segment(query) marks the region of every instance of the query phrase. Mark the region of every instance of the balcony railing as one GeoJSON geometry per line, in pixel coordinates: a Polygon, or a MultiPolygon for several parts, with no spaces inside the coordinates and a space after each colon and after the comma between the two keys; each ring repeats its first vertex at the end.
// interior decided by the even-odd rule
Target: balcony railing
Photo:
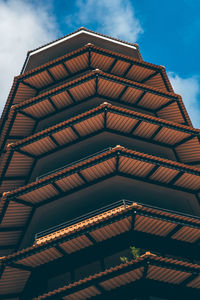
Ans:
{"type": "Polygon", "coordinates": [[[71,166],[79,163],[83,161],[91,158],[98,155],[108,151],[112,149],[112,147],[107,147],[109,148],[106,148],[100,151],[94,153],[88,156],[84,157],[81,159],[74,161],[59,168],[57,168],[53,170],[38,176],[37,178],[36,176],[36,181],[45,177],[52,174],[63,170],[71,166]]]}
{"type": "MultiPolygon", "coordinates": [[[[40,238],[41,238],[55,232],[75,224],[81,222],[85,220],[93,217],[110,210],[116,208],[120,206],[124,206],[124,208],[136,202],[134,201],[129,200],[125,199],[120,200],[112,203],[108,205],[92,211],[88,213],[68,221],[49,228],[40,232],[35,234],[35,242],[40,238]]],[[[200,217],[191,215],[189,214],[178,212],[162,208],[162,211],[178,215],[195,219],[200,220],[200,217]]],[[[155,206],[144,204],[140,202],[137,202],[138,205],[140,205],[153,209],[157,209],[161,210],[161,208],[155,206]]],[[[178,220],[177,223],[178,225],[178,220]]]]}
{"type": "Polygon", "coordinates": [[[44,230],[40,232],[35,235],[35,240],[36,240],[47,235],[75,224],[83,221],[90,218],[95,216],[112,209],[116,208],[120,206],[124,206],[125,208],[129,205],[130,205],[135,201],[132,201],[123,199],[118,201],[90,212],[86,214],[80,216],[76,218],[66,222],[60,224],[52,227],[46,230],[44,230]]]}

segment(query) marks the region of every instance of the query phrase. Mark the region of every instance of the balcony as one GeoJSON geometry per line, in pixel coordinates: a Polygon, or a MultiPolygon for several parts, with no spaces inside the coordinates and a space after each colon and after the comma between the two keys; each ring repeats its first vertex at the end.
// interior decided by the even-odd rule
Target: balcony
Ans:
{"type": "Polygon", "coordinates": [[[86,220],[94,217],[115,208],[124,207],[125,209],[130,205],[134,203],[133,201],[123,199],[121,200],[120,200],[111,204],[85,214],[67,222],[62,223],[58,225],[52,227],[46,230],[40,232],[35,235],[35,243],[37,244],[39,240],[41,238],[61,230],[71,226],[82,222],[86,220]]]}
{"type": "MultiPolygon", "coordinates": [[[[35,245],[42,243],[46,240],[50,240],[60,235],[61,236],[71,229],[82,227],[85,223],[92,224],[94,220],[97,215],[100,220],[107,212],[109,216],[121,209],[126,211],[129,207],[132,211],[135,208],[134,214],[137,214],[134,218],[134,230],[139,231],[146,232],[160,236],[164,236],[171,235],[172,238],[192,243],[200,241],[200,218],[192,216],[188,214],[178,213],[180,214],[175,214],[173,211],[165,209],[160,210],[160,209],[154,206],[143,204],[125,199],[120,200],[115,202],[97,209],[66,222],[57,225],[37,233],[35,236],[35,245]],[[196,223],[196,226],[190,222],[193,221],[196,223]]],[[[133,219],[133,213],[132,216],[133,219]]]]}
{"type": "Polygon", "coordinates": [[[172,296],[177,295],[182,299],[199,299],[200,278],[199,273],[200,267],[199,265],[186,262],[180,260],[172,259],[155,255],[147,251],[145,254],[124,264],[121,264],[101,272],[95,274],[78,281],[65,285],[41,296],[34,298],[35,300],[44,299],[86,299],[97,296],[97,299],[116,299],[116,295],[121,296],[120,299],[126,294],[126,299],[133,299],[133,295],[137,296],[146,295],[155,295],[156,292],[161,296],[165,295],[171,299],[172,296]]]}
{"type": "MultiPolygon", "coordinates": [[[[184,214],[178,214],[168,210],[160,209],[127,200],[122,200],[79,217],[42,232],[37,233],[35,243],[32,247],[19,251],[5,258],[1,259],[3,264],[7,266],[3,272],[1,289],[4,285],[9,273],[9,280],[6,284],[5,293],[9,292],[12,286],[13,292],[17,292],[24,287],[33,268],[40,268],[44,273],[45,281],[54,276],[56,265],[58,273],[56,276],[68,272],[73,271],[75,275],[71,274],[69,282],[81,284],[83,278],[87,279],[89,284],[91,278],[102,277],[102,284],[106,280],[107,276],[104,270],[110,269],[109,274],[113,276],[109,280],[115,277],[112,269],[116,267],[116,275],[122,268],[125,272],[129,269],[133,271],[133,275],[137,273],[135,267],[138,264],[134,261],[128,265],[123,264],[119,266],[121,253],[129,248],[132,244],[145,250],[148,249],[154,253],[158,253],[158,244],[160,252],[165,253],[165,258],[158,257],[154,255],[149,258],[151,262],[147,276],[151,284],[152,280],[158,284],[161,280],[166,284],[165,278],[168,278],[170,286],[174,286],[179,275],[180,282],[185,284],[185,288],[190,292],[199,288],[199,266],[171,257],[183,257],[191,262],[199,259],[200,223],[200,218],[184,214]],[[24,276],[20,284],[13,287],[13,280],[20,274],[24,276]],[[104,269],[100,266],[100,270],[95,262],[100,262],[104,260],[104,269]],[[160,277],[156,278],[157,270],[159,267],[160,277]],[[16,274],[16,270],[12,265],[20,267],[16,274]],[[93,277],[89,274],[98,274],[93,277]],[[166,242],[168,247],[166,252],[166,242]],[[173,269],[172,274],[169,269],[173,269]],[[187,250],[189,245],[190,252],[187,250]],[[188,278],[185,277],[187,272],[188,278]],[[140,241],[144,241],[142,245],[140,241]],[[183,263],[185,266],[183,271],[183,263]],[[191,268],[187,267],[191,264],[191,268]],[[49,274],[52,270],[53,274],[49,274]],[[92,271],[90,268],[92,264],[92,271]]],[[[140,267],[145,268],[146,257],[140,267]]],[[[141,276],[138,280],[143,279],[143,270],[141,276]]],[[[45,292],[48,290],[44,284],[45,292]]],[[[63,285],[67,284],[66,280],[63,285]]],[[[115,281],[117,285],[117,277],[115,281]]]]}

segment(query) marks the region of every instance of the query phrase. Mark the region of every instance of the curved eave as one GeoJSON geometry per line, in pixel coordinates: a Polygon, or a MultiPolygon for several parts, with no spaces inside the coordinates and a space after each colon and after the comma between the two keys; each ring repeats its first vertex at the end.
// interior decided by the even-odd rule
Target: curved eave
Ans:
{"type": "MultiPolygon", "coordinates": [[[[85,297],[81,299],[87,299],[88,295],[93,296],[99,295],[102,293],[108,292],[125,285],[143,279],[166,283],[170,285],[181,285],[182,288],[189,288],[188,292],[196,290],[197,292],[199,289],[200,276],[199,274],[200,266],[186,261],[166,257],[158,256],[149,252],[147,252],[136,259],[130,261],[130,262],[116,266],[99,273],[90,276],[78,281],[76,281],[53,291],[47,293],[33,299],[54,299],[60,296],[64,297],[68,295],[74,297],[79,297],[84,290],[85,297]],[[100,285],[101,289],[96,288],[96,284],[100,285]]],[[[27,266],[23,265],[23,259],[14,265],[4,267],[3,273],[1,281],[1,287],[6,282],[6,288],[4,287],[2,291],[6,296],[6,290],[9,294],[9,287],[12,287],[12,290],[17,290],[16,294],[22,292],[28,278],[30,276],[31,268],[27,266]],[[18,270],[18,286],[14,283],[17,277],[16,270],[18,270]]],[[[55,251],[51,253],[51,258],[53,253],[59,257],[55,251]]],[[[46,256],[50,255],[49,252],[46,256]]]]}
{"type": "MultiPolygon", "coordinates": [[[[126,109],[114,106],[108,103],[103,103],[97,107],[54,126],[35,134],[16,143],[9,144],[6,153],[3,158],[0,171],[1,177],[1,190],[6,192],[5,183],[8,190],[12,189],[13,182],[18,180],[20,186],[31,176],[31,171],[36,161],[41,158],[91,137],[106,132],[113,134],[123,135],[127,137],[136,139],[159,146],[165,147],[174,152],[179,159],[185,163],[193,165],[199,163],[200,148],[199,139],[199,131],[186,126],[163,120],[126,109]],[[190,151],[187,150],[190,145],[190,151]]],[[[26,125],[25,130],[28,130],[26,125]]]]}
{"type": "Polygon", "coordinates": [[[34,182],[30,183],[15,190],[3,193],[7,198],[12,199],[13,197],[17,197],[29,203],[42,203],[48,201],[50,189],[51,191],[51,197],[57,197],[61,188],[62,192],[68,192],[82,186],[84,187],[86,183],[90,184],[107,176],[112,176],[119,175],[145,181],[158,185],[185,191],[197,195],[200,190],[200,169],[180,163],[150,155],[144,154],[136,151],[130,150],[120,146],[117,146],[105,152],[69,166],[60,171],[58,171],[34,182]],[[60,188],[56,189],[55,184],[58,184],[60,188]],[[90,174],[90,170],[93,170],[93,175],[90,174]],[[80,178],[79,172],[83,175],[80,178]],[[40,194],[41,190],[45,193],[40,194]],[[138,164],[141,167],[138,169],[138,164]]]}
{"type": "MultiPolygon", "coordinates": [[[[109,100],[119,102],[134,107],[145,110],[158,115],[161,119],[169,119],[175,122],[185,124],[191,126],[191,123],[180,96],[173,93],[163,92],[157,89],[149,87],[147,85],[138,83],[99,71],[100,70],[95,70],[86,75],[80,77],[80,78],[73,80],[38,96],[27,100],[14,106],[15,114],[19,110],[28,117],[33,120],[37,120],[43,117],[52,115],[72,105],[78,104],[92,97],[103,97],[109,100]],[[63,100],[59,99],[60,95],[63,100]],[[38,111],[36,115],[35,109],[38,111]]],[[[5,139],[5,137],[7,128],[2,132],[5,139]]],[[[13,118],[9,119],[11,123],[10,130],[12,127],[13,118]]],[[[8,123],[6,127],[10,127],[8,123]]]]}
{"type": "Polygon", "coordinates": [[[34,298],[35,300],[52,299],[56,296],[68,297],[79,297],[82,295],[81,299],[86,299],[91,296],[93,297],[101,295],[107,295],[105,294],[125,285],[138,281],[142,279],[151,280],[172,284],[181,284],[182,282],[183,287],[200,288],[198,286],[200,278],[196,271],[200,269],[198,265],[185,263],[181,261],[158,256],[155,255],[149,252],[147,252],[139,258],[138,258],[127,263],[108,269],[107,270],[88,277],[81,280],[60,288],[38,297],[34,298]],[[189,278],[191,280],[184,281],[189,278]],[[196,276],[193,277],[194,273],[196,276]]]}
{"type": "MultiPolygon", "coordinates": [[[[53,95],[66,90],[66,89],[70,91],[75,101],[80,101],[81,99],[77,99],[73,91],[77,90],[77,94],[79,91],[75,88],[87,82],[94,78],[105,80],[111,86],[105,87],[102,83],[97,92],[93,90],[93,94],[98,96],[98,94],[103,95],[108,99],[119,100],[119,99],[124,100],[124,102],[130,103],[133,107],[137,104],[139,108],[145,108],[150,111],[154,111],[162,110],[169,105],[174,101],[178,104],[179,108],[178,109],[182,111],[182,119],[179,123],[185,123],[190,126],[191,124],[188,115],[185,114],[184,107],[181,97],[179,95],[169,92],[164,92],[158,89],[143,84],[119,77],[119,76],[109,74],[99,70],[92,70],[89,74],[82,76],[78,78],[51,90],[31,99],[27,100],[20,104],[16,105],[16,108],[25,107],[29,107],[33,103],[41,102],[45,98],[53,96],[53,95]],[[128,99],[131,97],[131,92],[123,90],[125,95],[121,94],[123,87],[127,89],[136,89],[135,94],[132,95],[132,99],[128,99]],[[148,98],[146,94],[141,97],[142,92],[152,95],[151,100],[152,104],[148,98]],[[117,90],[113,91],[113,84],[117,90]],[[140,105],[136,102],[140,100],[140,105]],[[126,97],[128,93],[129,97],[126,97]]],[[[78,97],[80,98],[80,93],[78,97]]]]}
{"type": "MultiPolygon", "coordinates": [[[[69,254],[73,253],[91,245],[95,242],[87,244],[88,240],[85,235],[85,233],[89,233],[96,242],[101,242],[103,241],[132,230],[143,232],[161,237],[167,237],[171,239],[194,244],[199,240],[200,234],[200,222],[199,218],[182,214],[180,215],[171,211],[163,210],[133,202],[125,205],[120,204],[115,208],[96,215],[90,218],[58,230],[47,235],[37,239],[35,244],[28,248],[16,252],[3,258],[3,262],[9,263],[11,262],[20,263],[24,262],[25,266],[33,267],[43,264],[43,256],[38,260],[38,253],[45,254],[46,250],[53,248],[57,245],[63,245],[63,249],[69,254]],[[77,239],[82,239],[84,243],[80,244],[75,243],[77,239]],[[154,224],[154,226],[149,226],[149,224],[154,224]],[[105,231],[105,228],[109,228],[110,229],[105,231]]],[[[50,257],[48,257],[46,262],[50,261],[50,257]]]]}
{"type": "Polygon", "coordinates": [[[132,79],[139,82],[143,82],[148,85],[153,86],[168,91],[173,92],[173,90],[163,67],[158,66],[145,62],[138,61],[122,55],[97,47],[93,45],[86,45],[80,49],[55,60],[22,75],[15,77],[14,83],[8,98],[1,120],[2,125],[1,128],[3,128],[5,122],[9,124],[5,119],[9,118],[8,111],[14,103],[15,106],[19,102],[32,97],[42,88],[45,88],[58,82],[75,74],[81,70],[95,68],[99,68],[107,72],[110,72],[116,75],[125,76],[129,79],[132,79]],[[95,58],[97,54],[98,58],[95,58]],[[67,65],[64,63],[68,62],[67,65]]]}
{"type": "MultiPolygon", "coordinates": [[[[90,218],[52,233],[37,240],[37,243],[31,247],[22,250],[0,259],[2,275],[0,282],[0,286],[10,292],[9,287],[16,289],[21,288],[22,290],[31,271],[35,268],[67,255],[77,252],[82,249],[95,245],[95,243],[100,243],[127,232],[133,232],[133,231],[150,234],[155,236],[168,238],[172,241],[178,241],[195,244],[200,236],[200,223],[199,218],[195,218],[185,215],[181,215],[171,212],[135,203],[119,206],[113,209],[109,210],[90,218]],[[17,275],[22,282],[19,286],[14,284],[17,275]]],[[[174,264],[174,268],[191,268],[192,272],[198,273],[200,267],[195,264],[166,258],[153,257],[158,261],[163,261],[174,264]]]]}
{"type": "MultiPolygon", "coordinates": [[[[22,147],[42,138],[52,133],[57,132],[69,126],[69,124],[73,124],[78,123],[83,120],[88,118],[93,115],[94,116],[99,113],[102,112],[117,114],[126,117],[127,125],[131,127],[125,129],[124,133],[128,133],[129,131],[133,133],[133,127],[134,123],[131,123],[131,119],[147,122],[145,123],[152,124],[168,128],[175,131],[171,134],[171,142],[167,143],[167,138],[163,135],[163,143],[167,145],[175,145],[178,141],[178,143],[182,141],[178,139],[172,134],[178,131],[187,134],[181,138],[186,139],[190,135],[194,136],[198,136],[200,132],[199,130],[180,124],[178,124],[172,121],[168,121],[141,113],[128,109],[122,108],[111,104],[107,102],[104,102],[93,109],[92,109],[55,125],[30,136],[21,140],[10,145],[13,149],[16,147],[22,147]]],[[[148,134],[147,139],[152,135],[156,136],[154,129],[153,132],[148,134]]],[[[109,125],[111,121],[107,125],[105,119],[104,126],[109,125]]],[[[81,134],[77,128],[77,132],[81,135],[81,134]]],[[[94,127],[98,126],[94,123],[94,127]]],[[[114,129],[112,126],[110,129],[114,129]]],[[[155,130],[159,128],[155,127],[155,130]]],[[[145,137],[145,133],[143,132],[143,133],[145,137]]],[[[105,118],[105,115],[102,116],[105,118]]],[[[123,131],[122,129],[119,131],[123,131]]]]}
{"type": "MultiPolygon", "coordinates": [[[[98,47],[92,44],[87,44],[79,49],[47,63],[43,65],[16,77],[19,80],[25,80],[34,76],[48,69],[49,70],[63,63],[70,63],[76,58],[78,59],[74,60],[79,64],[75,67],[79,68],[79,72],[81,70],[81,66],[78,57],[83,58],[83,55],[87,53],[88,61],[89,64],[88,67],[95,68],[99,63],[99,68],[107,72],[111,70],[115,76],[115,72],[119,73],[121,67],[124,71],[124,73],[121,69],[121,77],[125,73],[127,79],[132,79],[131,74],[129,76],[127,71],[129,71],[134,65],[143,68],[144,73],[137,77],[137,74],[135,74],[135,81],[147,81],[150,74],[147,73],[148,70],[154,71],[162,73],[163,77],[163,81],[165,81],[167,91],[173,92],[172,86],[169,81],[164,67],[147,62],[138,60],[121,54],[98,47]],[[119,64],[119,67],[115,66],[119,64]]],[[[74,74],[72,67],[67,65],[71,70],[70,74],[74,74]]],[[[45,85],[42,87],[45,88],[45,85]]]]}
{"type": "MultiPolygon", "coordinates": [[[[117,176],[127,177],[131,179],[143,181],[155,185],[183,191],[197,195],[200,191],[200,173],[199,169],[189,167],[183,164],[173,162],[165,159],[161,159],[117,146],[114,148],[99,155],[83,161],[46,177],[37,181],[12,191],[3,194],[0,207],[1,211],[1,221],[2,231],[1,236],[5,235],[10,244],[7,245],[7,249],[14,249],[20,240],[22,233],[29,222],[35,209],[36,208],[49,202],[54,201],[75,192],[98,183],[104,180],[117,176]],[[6,225],[7,229],[3,229],[6,225]]],[[[193,234],[193,238],[199,238],[193,234]]]]}
{"type": "MultiPolygon", "coordinates": [[[[163,210],[141,204],[133,203],[129,200],[127,205],[122,207],[121,202],[116,204],[116,208],[109,210],[109,206],[102,214],[98,212],[88,219],[87,214],[81,222],[72,222],[73,225],[64,225],[63,223],[61,229],[51,229],[50,233],[43,233],[39,234],[35,245],[30,248],[18,252],[8,257],[9,259],[22,254],[28,257],[34,254],[42,251],[52,246],[55,242],[59,244],[64,241],[71,240],[76,237],[81,235],[88,230],[92,231],[102,227],[98,234],[104,231],[103,227],[112,224],[115,217],[119,215],[119,220],[131,217],[128,223],[130,225],[130,220],[132,223],[132,229],[129,225],[126,230],[132,230],[170,239],[198,245],[198,241],[200,240],[200,218],[188,215],[175,213],[172,211],[163,210]]],[[[12,241],[12,245],[15,249],[22,237],[27,225],[27,221],[32,217],[32,209],[34,209],[34,205],[32,206],[27,203],[22,203],[18,202],[18,199],[11,199],[7,202],[7,206],[2,213],[2,217],[0,231],[0,235],[6,234],[7,239],[4,245],[9,250],[8,240],[12,241]],[[18,234],[18,238],[15,242],[16,234],[18,234]]],[[[109,228],[112,230],[103,238],[108,239],[115,235],[117,231],[113,228],[109,228]]],[[[79,248],[74,248],[77,252],[79,248]]]]}
{"type": "MultiPolygon", "coordinates": [[[[129,55],[133,55],[139,59],[142,59],[139,49],[137,44],[126,42],[122,40],[115,38],[102,34],[89,30],[83,27],[82,27],[78,29],[78,30],[58,39],[47,44],[30,51],[28,51],[26,59],[21,72],[22,74],[25,70],[29,62],[30,58],[34,59],[34,56],[37,56],[37,54],[48,55],[48,50],[52,51],[58,47],[62,47],[62,44],[65,43],[65,52],[74,47],[76,48],[81,46],[80,40],[79,42],[79,37],[84,36],[85,41],[87,39],[91,42],[90,38],[91,39],[95,41],[96,41],[98,45],[99,43],[103,46],[109,43],[110,47],[113,48],[117,48],[117,46],[121,47],[121,51],[123,52],[123,48],[126,52],[129,48],[131,50],[129,55]],[[76,45],[72,46],[72,44],[74,40],[76,45]]],[[[49,59],[51,60],[50,56],[49,59]]]]}

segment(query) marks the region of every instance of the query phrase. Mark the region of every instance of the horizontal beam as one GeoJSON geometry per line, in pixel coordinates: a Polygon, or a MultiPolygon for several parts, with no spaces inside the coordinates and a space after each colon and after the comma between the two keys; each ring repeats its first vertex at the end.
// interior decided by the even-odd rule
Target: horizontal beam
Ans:
{"type": "Polygon", "coordinates": [[[151,79],[160,73],[160,70],[158,70],[156,71],[145,78],[141,81],[141,83],[145,83],[147,81],[151,79]]]}
{"type": "Polygon", "coordinates": [[[27,86],[32,89],[34,89],[37,93],[38,89],[36,87],[29,83],[24,81],[23,79],[21,82],[21,83],[27,86]]]}
{"type": "Polygon", "coordinates": [[[16,249],[16,245],[11,245],[13,244],[9,245],[0,245],[0,250],[11,250],[16,249]]]}
{"type": "Polygon", "coordinates": [[[28,266],[18,263],[12,263],[8,265],[13,268],[17,268],[21,270],[25,270],[30,272],[34,269],[32,267],[28,266]]]}
{"type": "Polygon", "coordinates": [[[21,181],[24,180],[25,182],[26,176],[4,176],[3,178],[3,182],[4,180],[7,181],[19,181],[17,180],[21,181]]]}
{"type": "Polygon", "coordinates": [[[20,295],[19,293],[10,293],[6,294],[0,294],[0,299],[4,300],[9,299],[7,300],[14,299],[19,299],[20,295]]]}
{"type": "Polygon", "coordinates": [[[10,227],[0,227],[0,232],[8,232],[17,231],[21,231],[25,228],[22,226],[14,226],[10,227]]]}

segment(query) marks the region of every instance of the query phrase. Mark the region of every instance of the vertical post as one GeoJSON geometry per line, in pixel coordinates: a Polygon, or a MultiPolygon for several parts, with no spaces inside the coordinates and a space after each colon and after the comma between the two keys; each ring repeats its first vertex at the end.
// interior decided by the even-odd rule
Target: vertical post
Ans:
{"type": "Polygon", "coordinates": [[[123,199],[123,201],[122,199],[124,207],[126,210],[126,200],[123,199]]]}

